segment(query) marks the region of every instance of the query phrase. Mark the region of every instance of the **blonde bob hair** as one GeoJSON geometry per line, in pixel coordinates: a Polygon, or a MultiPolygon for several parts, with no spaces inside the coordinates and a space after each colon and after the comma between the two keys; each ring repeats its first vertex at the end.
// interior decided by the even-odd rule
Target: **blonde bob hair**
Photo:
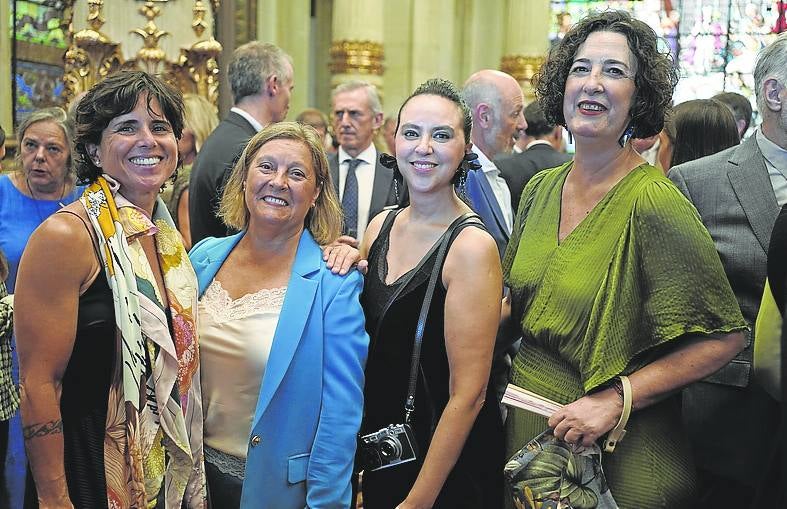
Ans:
{"type": "Polygon", "coordinates": [[[199,151],[207,138],[219,123],[216,107],[202,96],[195,94],[188,93],[183,95],[184,111],[184,127],[190,129],[194,135],[195,149],[199,151]]]}
{"type": "Polygon", "coordinates": [[[342,226],[342,211],[331,180],[329,168],[320,137],[313,127],[295,122],[278,122],[265,127],[250,140],[233,169],[223,191],[219,211],[220,218],[229,226],[238,230],[243,230],[249,225],[250,213],[245,199],[243,186],[258,150],[271,140],[282,139],[298,141],[306,147],[311,155],[312,163],[317,179],[317,186],[320,192],[313,209],[307,213],[304,224],[319,245],[329,244],[339,237],[342,226]]]}

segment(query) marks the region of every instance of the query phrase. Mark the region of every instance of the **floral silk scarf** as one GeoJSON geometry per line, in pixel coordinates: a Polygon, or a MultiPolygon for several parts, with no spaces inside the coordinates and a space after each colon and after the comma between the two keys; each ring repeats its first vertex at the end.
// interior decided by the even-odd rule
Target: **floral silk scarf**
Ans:
{"type": "Polygon", "coordinates": [[[118,192],[119,185],[109,177],[103,176],[86,188],[81,198],[97,236],[101,259],[113,296],[116,325],[116,351],[109,394],[104,451],[104,461],[109,509],[154,507],[162,495],[167,509],[206,507],[206,496],[202,436],[203,417],[198,366],[199,360],[195,320],[198,298],[197,280],[179,236],[163,203],[159,199],[152,220],[118,192]],[[139,240],[143,236],[153,236],[166,290],[166,300],[161,296],[152,271],[139,240]]]}

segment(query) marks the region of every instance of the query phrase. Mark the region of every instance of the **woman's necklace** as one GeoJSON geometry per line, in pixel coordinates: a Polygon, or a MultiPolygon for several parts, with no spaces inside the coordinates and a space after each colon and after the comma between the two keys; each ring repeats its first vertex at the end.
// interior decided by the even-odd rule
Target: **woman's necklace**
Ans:
{"type": "MultiPolygon", "coordinates": [[[[29,176],[25,176],[25,182],[29,193],[34,202],[37,214],[39,218],[41,224],[46,218],[40,211],[39,201],[45,201],[40,198],[36,197],[34,191],[33,191],[29,181],[29,176]]],[[[64,207],[63,201],[67,185],[64,179],[61,195],[58,201],[58,204],[61,208],[64,207]]]]}

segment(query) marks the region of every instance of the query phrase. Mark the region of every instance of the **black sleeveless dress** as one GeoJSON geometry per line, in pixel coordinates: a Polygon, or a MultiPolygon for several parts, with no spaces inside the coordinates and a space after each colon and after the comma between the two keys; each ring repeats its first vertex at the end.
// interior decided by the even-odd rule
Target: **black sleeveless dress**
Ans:
{"type": "MultiPolygon", "coordinates": [[[[102,268],[95,280],[79,298],[77,325],[74,347],[63,377],[60,408],[63,425],[64,463],[69,496],[75,508],[86,509],[103,509],[108,507],[104,466],[104,441],[106,425],[108,396],[115,353],[115,324],[113,298],[104,270],[102,268]]],[[[25,508],[38,508],[34,483],[29,471],[26,485],[25,508]]]]}
{"type": "MultiPolygon", "coordinates": [[[[371,339],[366,371],[365,396],[365,415],[361,433],[367,434],[392,424],[404,423],[404,410],[415,329],[431,271],[436,260],[436,249],[432,249],[413,270],[417,274],[407,283],[409,272],[390,285],[385,285],[389,239],[394,214],[390,214],[369,252],[369,268],[361,300],[366,318],[366,327],[371,339]],[[407,285],[386,312],[381,316],[388,301],[400,284],[407,285]]],[[[423,339],[414,413],[411,420],[419,451],[418,460],[364,474],[362,487],[365,509],[391,509],[404,500],[412,487],[423,463],[434,430],[449,399],[449,370],[444,337],[444,312],[446,292],[438,279],[430,308],[423,339]]],[[[486,399],[455,466],[449,475],[435,503],[434,508],[459,509],[494,509],[502,507],[503,494],[504,432],[492,385],[487,388],[486,399]]]]}

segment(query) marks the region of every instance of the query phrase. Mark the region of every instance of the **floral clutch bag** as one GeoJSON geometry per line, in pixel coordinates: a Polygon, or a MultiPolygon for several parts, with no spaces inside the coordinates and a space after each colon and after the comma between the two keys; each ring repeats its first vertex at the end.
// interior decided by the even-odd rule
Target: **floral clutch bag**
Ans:
{"type": "Polygon", "coordinates": [[[590,449],[568,444],[554,437],[550,428],[529,442],[509,460],[504,469],[505,479],[517,509],[617,509],[618,507],[607,485],[601,465],[601,450],[595,443],[590,449]]]}

